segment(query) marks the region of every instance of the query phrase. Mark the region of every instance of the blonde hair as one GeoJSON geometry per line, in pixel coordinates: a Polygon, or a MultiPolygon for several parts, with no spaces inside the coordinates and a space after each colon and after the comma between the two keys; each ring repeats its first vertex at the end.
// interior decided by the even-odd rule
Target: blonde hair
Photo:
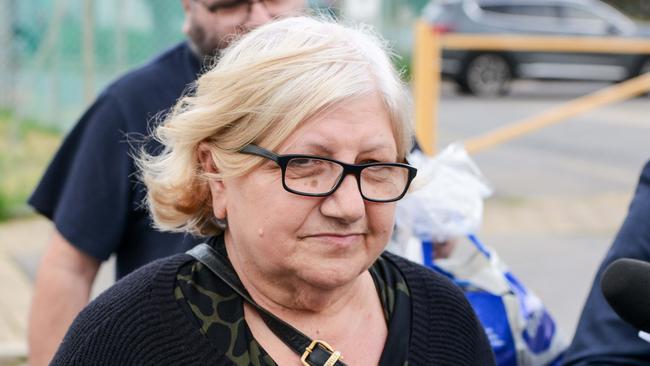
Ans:
{"type": "Polygon", "coordinates": [[[192,92],[182,97],[153,134],[164,146],[161,154],[153,155],[142,152],[136,160],[141,172],[141,177],[148,189],[147,202],[156,227],[169,231],[185,231],[198,235],[215,235],[222,230],[214,221],[207,178],[218,179],[246,174],[260,162],[260,158],[237,153],[245,144],[254,143],[272,150],[279,145],[304,121],[343,101],[373,93],[380,95],[393,125],[399,159],[403,159],[411,147],[412,135],[407,91],[391,63],[385,44],[365,27],[351,28],[327,20],[307,17],[294,17],[267,24],[252,31],[225,49],[218,63],[198,79],[192,92]],[[201,142],[207,142],[219,174],[209,174],[203,171],[199,163],[197,149],[201,142]]]}

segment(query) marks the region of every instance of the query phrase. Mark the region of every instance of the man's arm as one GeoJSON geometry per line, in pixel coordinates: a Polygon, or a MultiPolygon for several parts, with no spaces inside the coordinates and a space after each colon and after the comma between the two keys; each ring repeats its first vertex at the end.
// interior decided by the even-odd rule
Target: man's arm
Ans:
{"type": "Polygon", "coordinates": [[[33,366],[47,365],[54,355],[68,328],[78,313],[88,302],[92,284],[98,271],[100,264],[98,260],[82,252],[71,244],[55,229],[54,235],[45,252],[38,269],[29,317],[28,333],[29,355],[29,363],[33,366]]]}

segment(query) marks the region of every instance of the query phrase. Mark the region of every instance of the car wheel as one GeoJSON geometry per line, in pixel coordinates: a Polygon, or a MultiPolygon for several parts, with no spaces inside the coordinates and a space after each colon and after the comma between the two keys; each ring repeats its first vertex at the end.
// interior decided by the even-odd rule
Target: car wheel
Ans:
{"type": "MultiPolygon", "coordinates": [[[[640,69],[639,67],[638,71],[638,75],[642,75],[646,73],[650,72],[650,58],[649,58],[642,62],[640,69]]],[[[646,92],[642,94],[640,95],[650,96],[650,91],[646,91],[646,92]]]]}
{"type": "Polygon", "coordinates": [[[644,61],[640,69],[640,70],[639,74],[643,74],[649,72],[650,72],[650,58],[644,61]]]}
{"type": "Polygon", "coordinates": [[[510,83],[512,79],[512,70],[510,64],[502,55],[496,54],[480,54],[468,60],[459,84],[461,92],[466,92],[483,97],[493,97],[507,94],[510,88],[510,83]]]}

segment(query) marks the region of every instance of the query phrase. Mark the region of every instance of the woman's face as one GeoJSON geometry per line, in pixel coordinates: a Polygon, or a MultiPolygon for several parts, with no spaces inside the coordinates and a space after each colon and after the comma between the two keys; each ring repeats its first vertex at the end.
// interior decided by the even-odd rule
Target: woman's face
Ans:
{"type": "MultiPolygon", "coordinates": [[[[347,175],[337,191],[326,197],[305,197],[285,191],[282,185],[281,170],[275,162],[268,160],[247,175],[218,182],[222,194],[215,201],[215,213],[225,211],[228,222],[226,240],[238,262],[268,279],[304,282],[317,288],[332,289],[350,282],[369,267],[386,245],[392,232],[395,204],[368,202],[362,199],[354,175],[347,175]]],[[[348,163],[381,162],[396,162],[397,149],[388,114],[378,96],[374,94],[342,103],[328,112],[304,122],[274,152],[278,154],[304,154],[328,157],[348,163]]]]}

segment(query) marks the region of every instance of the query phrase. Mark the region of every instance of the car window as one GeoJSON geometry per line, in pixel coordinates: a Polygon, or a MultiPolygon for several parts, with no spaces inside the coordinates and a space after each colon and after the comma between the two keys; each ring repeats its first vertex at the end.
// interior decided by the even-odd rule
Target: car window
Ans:
{"type": "Polygon", "coordinates": [[[557,22],[560,20],[557,6],[549,5],[519,4],[486,4],[481,7],[483,11],[484,20],[502,28],[520,32],[534,32],[552,29],[557,26],[557,22]]]}
{"type": "Polygon", "coordinates": [[[596,20],[605,21],[601,17],[586,9],[579,8],[573,7],[561,7],[561,13],[563,18],[569,18],[587,20],[596,20]]]}
{"type": "Polygon", "coordinates": [[[565,6],[560,9],[564,25],[571,33],[581,34],[604,35],[616,28],[600,15],[593,12],[590,9],[572,6],[565,6]]]}
{"type": "Polygon", "coordinates": [[[558,9],[554,6],[532,5],[484,5],[480,7],[485,11],[510,15],[527,16],[550,17],[558,17],[558,9]]]}

